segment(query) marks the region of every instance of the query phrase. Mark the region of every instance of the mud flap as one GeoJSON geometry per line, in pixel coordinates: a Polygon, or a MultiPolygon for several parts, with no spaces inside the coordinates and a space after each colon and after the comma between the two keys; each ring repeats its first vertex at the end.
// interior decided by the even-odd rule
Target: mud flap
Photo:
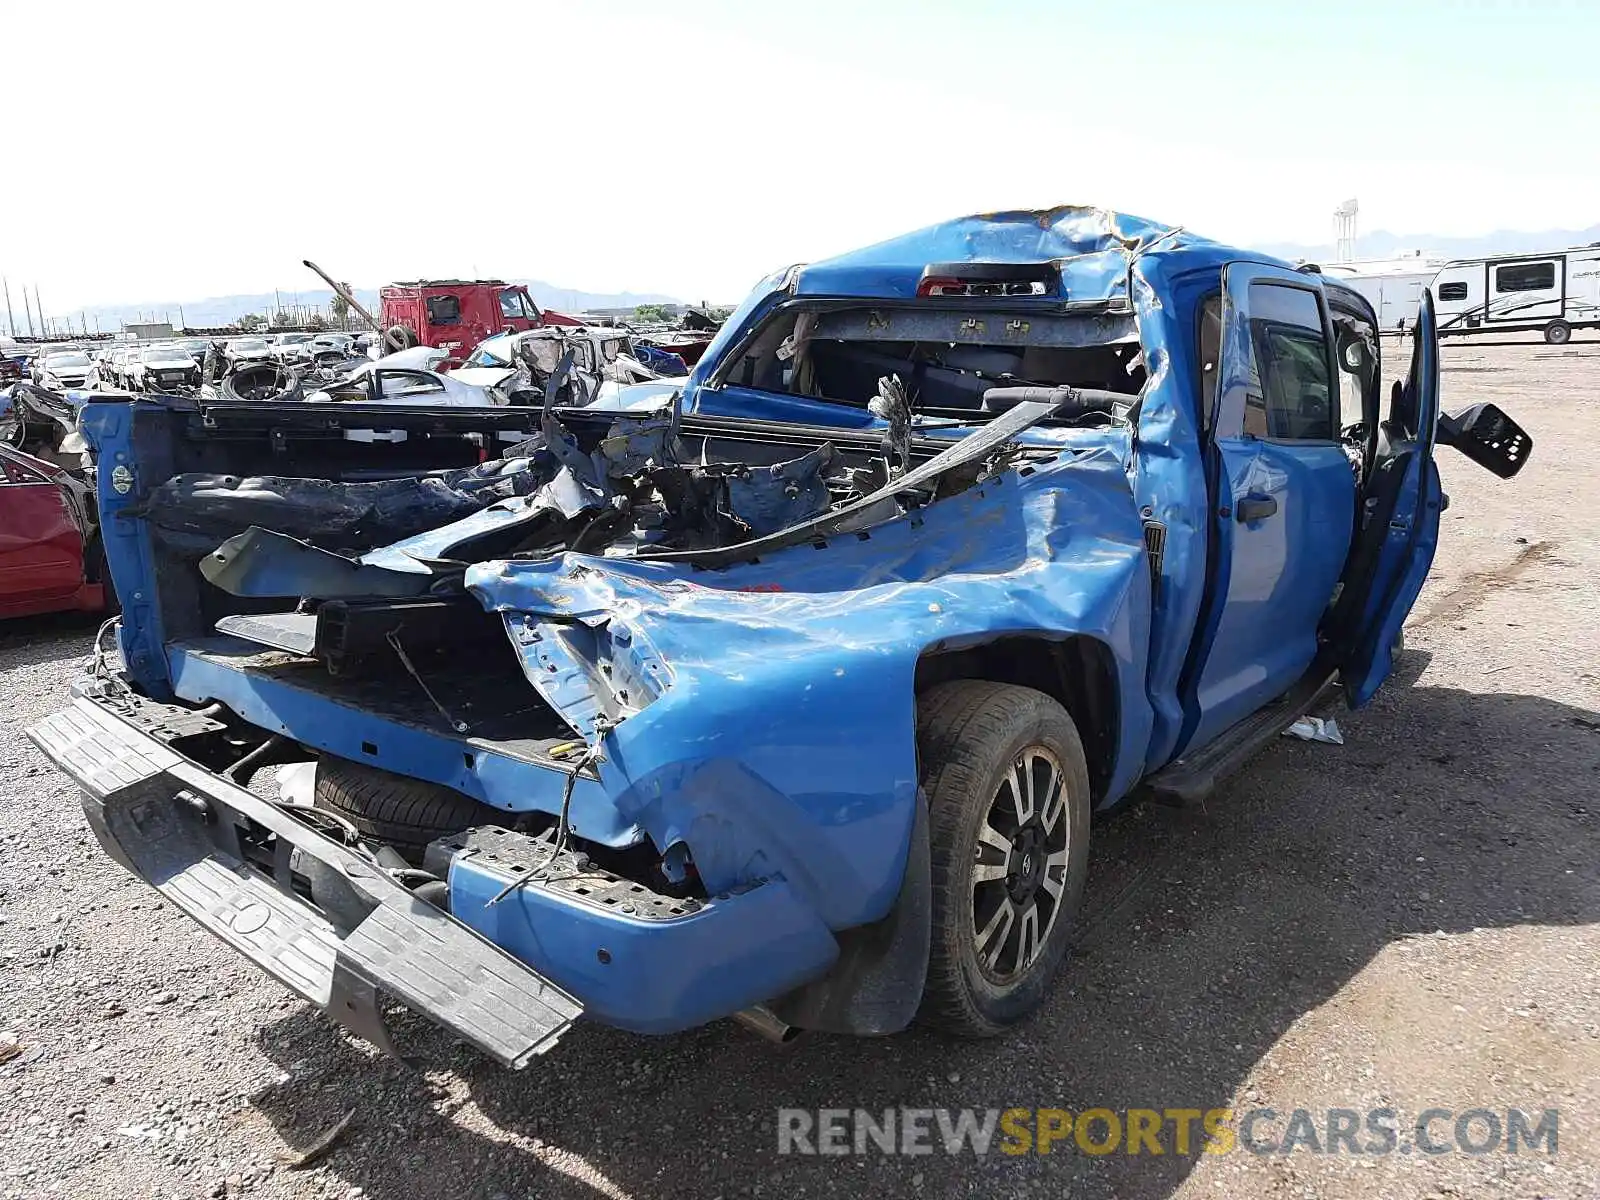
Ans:
{"type": "Polygon", "coordinates": [[[386,1053],[396,1054],[381,1014],[379,992],[386,993],[466,1040],[499,1063],[517,1070],[548,1049],[584,1010],[578,1001],[453,917],[419,899],[370,861],[312,829],[285,810],[191,762],[87,697],[27,730],[28,737],[83,790],[88,821],[109,855],[164,894],[173,904],[280,982],[386,1053]]]}
{"type": "Polygon", "coordinates": [[[931,950],[932,879],[926,799],[919,794],[903,880],[892,912],[876,923],[839,933],[840,955],[833,968],[821,978],[768,1003],[772,1011],[786,1023],[804,1029],[860,1036],[882,1036],[900,1032],[911,1023],[921,1002],[931,950]]]}

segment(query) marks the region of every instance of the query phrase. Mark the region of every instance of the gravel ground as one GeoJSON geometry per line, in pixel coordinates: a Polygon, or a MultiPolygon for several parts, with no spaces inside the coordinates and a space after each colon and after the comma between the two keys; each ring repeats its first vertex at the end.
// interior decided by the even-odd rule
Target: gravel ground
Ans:
{"type": "Polygon", "coordinates": [[[0,775],[8,801],[0,809],[0,1054],[0,1195],[22,1197],[374,1197],[937,1195],[1135,1197],[1588,1197],[1600,1194],[1600,835],[1593,789],[1600,766],[1600,527],[1593,447],[1600,442],[1600,347],[1446,349],[1447,404],[1499,400],[1535,434],[1536,455],[1522,478],[1505,485],[1446,450],[1440,457],[1451,498],[1434,576],[1413,615],[1400,675],[1365,712],[1339,715],[1345,746],[1281,741],[1199,812],[1137,807],[1098,825],[1080,949],[1041,1015],[1003,1040],[975,1046],[917,1033],[873,1043],[818,1037],[780,1051],[728,1023],[659,1041],[580,1024],[552,1054],[521,1075],[504,1073],[419,1021],[402,1021],[401,1042],[426,1060],[415,1071],[378,1057],[204,935],[98,851],[72,792],[21,737],[21,728],[59,705],[90,644],[92,627],[69,619],[13,622],[0,633],[0,775]],[[779,1107],[950,1107],[1396,1109],[1408,1120],[1424,1108],[1560,1109],[1559,1152],[1372,1156],[1294,1154],[1086,1155],[812,1159],[775,1153],[779,1107]],[[354,1111],[347,1134],[317,1165],[293,1170],[287,1160],[354,1111]]]}

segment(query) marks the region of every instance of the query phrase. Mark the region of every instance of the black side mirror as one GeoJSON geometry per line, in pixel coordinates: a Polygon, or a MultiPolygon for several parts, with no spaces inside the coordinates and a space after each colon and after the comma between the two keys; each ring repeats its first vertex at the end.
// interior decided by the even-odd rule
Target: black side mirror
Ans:
{"type": "Polygon", "coordinates": [[[1532,437],[1493,403],[1483,403],[1455,415],[1441,415],[1438,424],[1438,442],[1455,448],[1467,457],[1503,479],[1514,477],[1525,464],[1532,452],[1532,437]]]}

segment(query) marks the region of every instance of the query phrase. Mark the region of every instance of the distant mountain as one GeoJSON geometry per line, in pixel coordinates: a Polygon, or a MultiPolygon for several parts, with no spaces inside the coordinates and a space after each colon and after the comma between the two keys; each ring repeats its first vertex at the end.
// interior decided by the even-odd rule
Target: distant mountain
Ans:
{"type": "MultiPolygon", "coordinates": [[[[1502,230],[1474,237],[1452,237],[1426,233],[1402,234],[1378,231],[1360,235],[1357,240],[1356,257],[1364,259],[1389,257],[1403,251],[1420,250],[1440,254],[1450,258],[1472,258],[1501,253],[1540,252],[1600,242],[1600,224],[1577,230],[1550,230],[1538,232],[1502,230]]],[[[1320,263],[1333,260],[1335,248],[1332,242],[1317,244],[1285,243],[1258,244],[1254,248],[1291,261],[1304,259],[1320,263]]]]}
{"type": "MultiPolygon", "coordinates": [[[[326,313],[333,296],[328,289],[309,289],[296,292],[237,294],[199,299],[154,301],[135,304],[96,306],[71,314],[71,324],[76,328],[86,316],[90,330],[115,331],[124,325],[146,320],[180,322],[191,329],[225,326],[248,312],[270,316],[281,305],[301,316],[308,316],[313,309],[326,313]]],[[[641,304],[680,303],[675,297],[657,293],[593,293],[578,289],[568,289],[539,280],[522,279],[509,282],[525,284],[539,305],[568,313],[607,308],[631,308],[641,304]]],[[[355,288],[354,295],[361,304],[376,315],[379,303],[377,289],[355,288]]]]}

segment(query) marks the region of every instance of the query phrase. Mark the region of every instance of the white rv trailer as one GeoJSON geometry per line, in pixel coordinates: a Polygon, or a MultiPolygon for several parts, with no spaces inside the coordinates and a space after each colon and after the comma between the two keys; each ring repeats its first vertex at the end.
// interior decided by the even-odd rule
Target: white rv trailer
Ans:
{"type": "Polygon", "coordinates": [[[1377,315],[1380,331],[1401,331],[1411,328],[1415,322],[1422,294],[1447,260],[1442,256],[1412,249],[1388,258],[1360,260],[1323,264],[1320,269],[1324,274],[1338,279],[1368,299],[1377,315]]]}
{"type": "Polygon", "coordinates": [[[1441,336],[1504,331],[1541,332],[1547,344],[1566,344],[1576,328],[1600,328],[1600,242],[1587,246],[1539,254],[1512,254],[1452,261],[1441,268],[1431,284],[1441,336]]]}

